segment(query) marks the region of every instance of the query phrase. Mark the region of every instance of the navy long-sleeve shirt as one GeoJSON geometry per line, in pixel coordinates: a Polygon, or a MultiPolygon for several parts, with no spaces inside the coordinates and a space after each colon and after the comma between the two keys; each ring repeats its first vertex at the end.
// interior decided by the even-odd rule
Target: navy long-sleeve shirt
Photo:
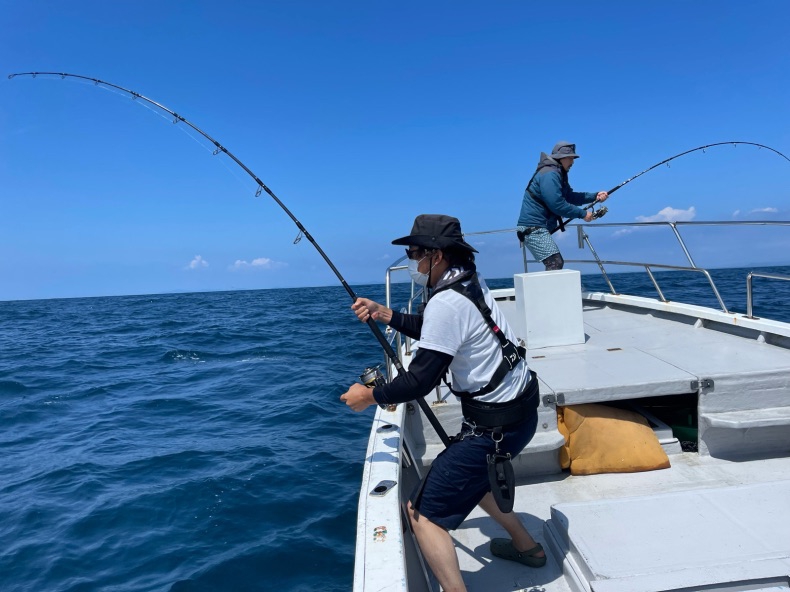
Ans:
{"type": "MultiPolygon", "coordinates": [[[[407,371],[396,376],[393,381],[383,386],[373,388],[373,395],[378,404],[395,404],[410,401],[427,395],[431,390],[437,386],[446,373],[453,358],[450,354],[421,348],[416,351],[407,371]]],[[[389,326],[409,337],[415,339],[419,339],[422,325],[422,316],[405,314],[394,311],[389,326]]]]}

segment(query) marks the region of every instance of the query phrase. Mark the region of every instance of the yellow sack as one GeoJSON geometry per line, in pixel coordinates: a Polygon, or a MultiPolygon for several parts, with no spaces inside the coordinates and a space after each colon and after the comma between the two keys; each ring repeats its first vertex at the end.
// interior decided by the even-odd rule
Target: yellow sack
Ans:
{"type": "Polygon", "coordinates": [[[599,404],[583,404],[558,408],[558,427],[566,442],[560,451],[560,461],[564,469],[570,467],[571,475],[585,475],[602,473],[638,472],[670,467],[670,462],[653,431],[644,417],[635,412],[599,404]]]}

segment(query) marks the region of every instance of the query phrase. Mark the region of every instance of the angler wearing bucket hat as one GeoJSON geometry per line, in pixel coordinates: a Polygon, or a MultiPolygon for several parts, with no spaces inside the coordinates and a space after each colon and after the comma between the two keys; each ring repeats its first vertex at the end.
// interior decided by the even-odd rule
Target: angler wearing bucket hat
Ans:
{"type": "Polygon", "coordinates": [[[534,257],[545,264],[545,270],[562,269],[564,261],[556,244],[551,235],[564,218],[579,218],[589,223],[592,219],[592,212],[579,207],[593,203],[605,201],[608,197],[607,192],[577,192],[572,189],[568,180],[568,173],[574,162],[579,156],[576,152],[576,144],[560,140],[554,147],[550,155],[542,152],[536,170],[525,189],[517,227],[517,234],[520,241],[524,242],[534,257]]]}
{"type": "Polygon", "coordinates": [[[426,396],[451,372],[450,390],[460,396],[463,419],[460,430],[450,446],[436,457],[429,472],[411,494],[408,509],[411,525],[426,558],[443,589],[464,589],[452,538],[448,531],[456,529],[478,504],[511,535],[511,539],[492,540],[492,554],[537,568],[547,562],[542,548],[532,537],[512,510],[512,487],[508,506],[499,488],[494,488],[489,477],[489,457],[498,452],[516,457],[532,438],[537,428],[538,380],[515,344],[518,340],[476,269],[474,254],[477,250],[464,239],[458,219],[448,215],[424,214],[417,217],[409,234],[391,242],[405,246],[412,278],[431,293],[422,315],[403,314],[366,298],[358,298],[351,308],[363,323],[371,317],[420,342],[406,372],[400,374],[390,383],[372,388],[356,383],[340,399],[355,411],[361,411],[374,404],[398,404],[426,396]],[[503,351],[518,353],[508,365],[503,351]],[[493,434],[502,436],[498,445],[493,434]]]}
{"type": "Polygon", "coordinates": [[[416,217],[411,231],[409,235],[393,240],[392,245],[410,245],[423,247],[431,249],[454,248],[460,248],[477,253],[476,249],[464,241],[459,220],[451,216],[443,215],[424,214],[416,217]]]}

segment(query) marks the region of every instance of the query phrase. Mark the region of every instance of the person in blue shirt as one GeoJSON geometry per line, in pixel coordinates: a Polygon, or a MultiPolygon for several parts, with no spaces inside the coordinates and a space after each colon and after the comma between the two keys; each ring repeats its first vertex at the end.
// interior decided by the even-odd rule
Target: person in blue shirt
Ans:
{"type": "Polygon", "coordinates": [[[542,152],[537,168],[525,190],[517,226],[517,234],[520,241],[524,242],[536,260],[543,262],[546,270],[563,269],[564,262],[557,245],[551,235],[564,218],[578,218],[590,223],[593,216],[592,210],[586,210],[581,207],[592,203],[605,201],[608,197],[608,192],[577,192],[572,189],[568,180],[568,174],[577,156],[575,144],[560,140],[554,147],[550,156],[542,152]]]}

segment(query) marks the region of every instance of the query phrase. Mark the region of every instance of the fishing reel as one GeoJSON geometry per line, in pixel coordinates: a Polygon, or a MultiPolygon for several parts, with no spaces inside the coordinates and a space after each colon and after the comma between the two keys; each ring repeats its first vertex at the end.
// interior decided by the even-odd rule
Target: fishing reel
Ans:
{"type": "Polygon", "coordinates": [[[608,208],[606,206],[602,206],[597,210],[593,210],[593,214],[592,218],[594,219],[598,219],[602,217],[608,212],[608,208]]]}
{"type": "MultiPolygon", "coordinates": [[[[380,369],[380,365],[373,367],[367,367],[359,377],[361,383],[369,388],[373,388],[377,386],[384,386],[386,383],[386,379],[380,369]]],[[[379,404],[380,407],[389,411],[393,411],[396,409],[396,405],[392,404],[388,405],[383,404],[379,404]]]]}
{"type": "Polygon", "coordinates": [[[367,367],[359,377],[361,383],[369,388],[373,388],[377,386],[383,386],[387,382],[380,369],[380,365],[373,367],[367,367]]]}

